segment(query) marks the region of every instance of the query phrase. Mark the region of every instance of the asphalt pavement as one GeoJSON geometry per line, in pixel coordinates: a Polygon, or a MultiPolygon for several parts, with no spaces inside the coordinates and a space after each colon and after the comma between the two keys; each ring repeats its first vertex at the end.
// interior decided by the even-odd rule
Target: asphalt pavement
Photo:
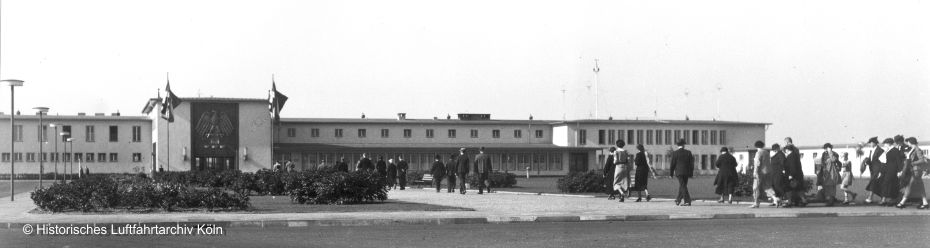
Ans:
{"type": "Polygon", "coordinates": [[[29,236],[15,230],[0,230],[0,247],[23,247],[39,245],[49,247],[300,247],[553,247],[928,247],[930,243],[930,216],[910,217],[893,217],[792,218],[656,221],[634,222],[565,222],[535,223],[438,225],[400,225],[384,226],[276,228],[228,227],[223,236],[29,236]]]}

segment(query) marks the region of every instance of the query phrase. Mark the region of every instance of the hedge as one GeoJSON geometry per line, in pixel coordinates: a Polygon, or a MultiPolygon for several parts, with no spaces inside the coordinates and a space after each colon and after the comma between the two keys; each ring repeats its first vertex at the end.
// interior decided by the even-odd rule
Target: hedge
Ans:
{"type": "Polygon", "coordinates": [[[557,187],[561,193],[587,193],[596,192],[594,193],[606,192],[607,186],[604,182],[604,175],[599,171],[590,171],[586,172],[573,172],[557,180],[557,187]]]}
{"type": "Polygon", "coordinates": [[[49,187],[37,189],[30,195],[34,202],[40,209],[53,212],[74,211],[88,212],[105,210],[124,209],[134,210],[139,209],[145,210],[160,209],[167,211],[175,211],[180,209],[243,210],[250,208],[249,196],[214,188],[203,189],[175,183],[163,183],[140,177],[107,175],[85,177],[68,183],[56,183],[49,187]]]}
{"type": "MultiPolygon", "coordinates": [[[[510,188],[517,184],[516,175],[512,173],[498,172],[491,172],[488,177],[488,181],[490,181],[490,188],[510,188]]],[[[473,188],[477,188],[478,181],[478,177],[475,173],[470,173],[467,178],[467,183],[473,188]]]]}

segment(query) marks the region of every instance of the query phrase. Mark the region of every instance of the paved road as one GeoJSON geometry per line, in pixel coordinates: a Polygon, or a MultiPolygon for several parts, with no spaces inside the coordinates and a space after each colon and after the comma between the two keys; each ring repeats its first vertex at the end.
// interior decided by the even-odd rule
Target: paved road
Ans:
{"type": "MultiPolygon", "coordinates": [[[[39,180],[16,180],[14,189],[17,194],[24,192],[30,192],[34,190],[39,184],[39,180]]],[[[4,180],[0,180],[0,197],[6,197],[10,196],[10,186],[9,179],[4,180]]],[[[43,184],[47,187],[53,183],[53,180],[46,180],[43,184]]]]}
{"type": "Polygon", "coordinates": [[[434,247],[688,247],[709,247],[930,247],[930,217],[861,217],[856,218],[808,218],[666,221],[563,223],[482,224],[468,225],[405,225],[353,227],[261,228],[226,228],[226,236],[184,236],[100,237],[80,236],[56,237],[23,235],[19,230],[0,231],[0,247],[46,246],[51,247],[242,247],[434,247]]]}

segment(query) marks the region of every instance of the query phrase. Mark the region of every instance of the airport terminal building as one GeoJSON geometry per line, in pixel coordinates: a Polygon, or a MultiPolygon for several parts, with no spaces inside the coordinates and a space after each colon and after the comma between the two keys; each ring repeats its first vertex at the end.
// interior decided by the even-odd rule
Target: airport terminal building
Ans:
{"type": "MultiPolygon", "coordinates": [[[[182,103],[174,109],[174,121],[170,122],[160,117],[161,99],[153,98],[146,101],[140,115],[128,116],[117,113],[108,114],[47,115],[43,117],[44,128],[39,126],[39,115],[17,115],[14,130],[0,133],[0,173],[9,173],[10,162],[15,162],[16,173],[39,174],[39,160],[44,160],[46,173],[53,173],[55,165],[72,164],[77,168],[89,168],[92,173],[138,173],[161,169],[169,171],[208,170],[229,170],[255,171],[273,167],[275,161],[292,161],[297,169],[310,169],[330,165],[343,158],[353,167],[363,152],[375,160],[402,157],[409,162],[411,170],[427,170],[437,154],[445,161],[461,147],[468,148],[468,154],[473,157],[481,146],[492,158],[495,170],[536,175],[564,175],[573,172],[602,169],[608,148],[618,139],[623,139],[629,144],[625,148],[633,154],[638,143],[644,145],[658,170],[668,169],[668,154],[674,148],[674,139],[685,139],[694,154],[697,174],[716,174],[713,164],[722,146],[745,151],[755,140],[765,140],[766,123],[740,122],[708,120],[633,120],[588,119],[574,120],[493,119],[490,114],[459,114],[442,118],[409,118],[403,112],[389,118],[282,118],[276,123],[269,115],[268,99],[199,97],[181,98],[182,103]],[[10,154],[9,141],[12,137],[16,150],[10,154]]],[[[9,115],[0,114],[0,120],[9,120],[9,115]]]]}

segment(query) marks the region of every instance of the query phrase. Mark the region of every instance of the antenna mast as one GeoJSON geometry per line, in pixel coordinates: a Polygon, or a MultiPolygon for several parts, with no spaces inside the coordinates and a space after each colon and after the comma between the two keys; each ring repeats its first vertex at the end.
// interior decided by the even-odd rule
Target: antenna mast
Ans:
{"type": "Polygon", "coordinates": [[[599,97],[598,99],[599,93],[598,86],[599,82],[598,73],[599,72],[598,59],[594,59],[595,65],[593,69],[595,82],[594,83],[595,108],[594,113],[594,118],[597,119],[599,118],[599,97]]]}

